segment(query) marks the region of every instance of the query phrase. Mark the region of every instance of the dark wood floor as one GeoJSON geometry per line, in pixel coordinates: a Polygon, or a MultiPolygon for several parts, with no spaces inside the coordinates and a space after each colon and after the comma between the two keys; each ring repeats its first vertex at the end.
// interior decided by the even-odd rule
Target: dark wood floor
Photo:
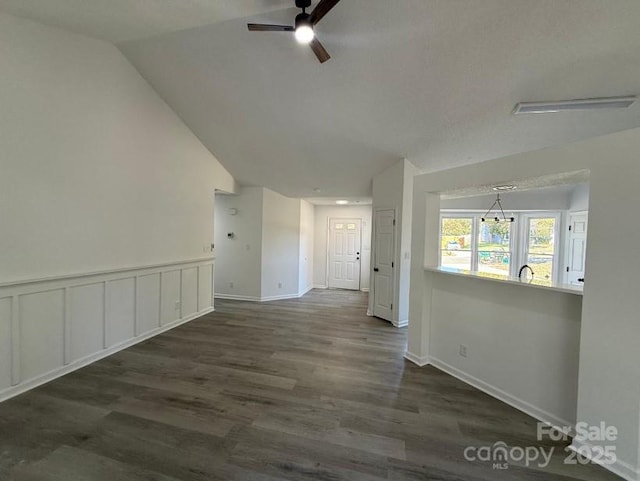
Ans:
{"type": "Polygon", "coordinates": [[[500,441],[517,446],[537,446],[535,420],[431,367],[419,368],[403,359],[407,330],[398,330],[383,321],[365,316],[367,295],[342,291],[313,291],[302,299],[261,304],[217,300],[217,311],[13,399],[0,404],[0,480],[118,481],[233,480],[348,480],[352,481],[383,480],[537,480],[554,481],[618,479],[596,466],[564,466],[560,444],[550,467],[543,470],[514,465],[503,471],[492,470],[492,464],[465,462],[463,455],[465,446],[485,446],[500,441]]]}

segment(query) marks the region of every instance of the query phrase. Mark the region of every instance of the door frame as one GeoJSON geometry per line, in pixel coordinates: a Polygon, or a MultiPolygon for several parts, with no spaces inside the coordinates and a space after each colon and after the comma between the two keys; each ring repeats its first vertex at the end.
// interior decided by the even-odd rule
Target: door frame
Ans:
{"type": "Polygon", "coordinates": [[[376,207],[372,212],[372,246],[370,268],[370,303],[371,315],[375,317],[375,277],[373,269],[375,269],[377,244],[377,224],[376,220],[378,211],[393,211],[394,220],[396,221],[394,225],[393,246],[393,257],[394,265],[392,279],[393,292],[392,297],[394,300],[394,307],[392,310],[392,322],[398,322],[398,312],[395,300],[396,300],[397,282],[398,278],[397,275],[398,269],[394,266],[398,264],[400,260],[396,258],[398,237],[397,209],[394,207],[376,207]]]}
{"type": "Polygon", "coordinates": [[[364,219],[356,216],[350,216],[348,217],[328,217],[326,229],[327,240],[326,245],[326,261],[325,284],[326,288],[330,289],[329,281],[330,277],[331,240],[331,223],[335,220],[360,220],[360,264],[358,274],[358,291],[362,290],[362,246],[363,238],[362,240],[364,219]]]}

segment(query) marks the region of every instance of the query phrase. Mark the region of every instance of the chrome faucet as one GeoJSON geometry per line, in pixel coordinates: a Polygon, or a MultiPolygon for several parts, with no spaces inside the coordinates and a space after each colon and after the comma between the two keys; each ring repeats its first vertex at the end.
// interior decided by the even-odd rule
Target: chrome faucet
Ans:
{"type": "Polygon", "coordinates": [[[531,272],[531,276],[533,279],[534,275],[534,272],[530,266],[526,264],[522,266],[519,271],[518,277],[521,281],[522,277],[522,274],[525,269],[527,269],[531,272]]]}

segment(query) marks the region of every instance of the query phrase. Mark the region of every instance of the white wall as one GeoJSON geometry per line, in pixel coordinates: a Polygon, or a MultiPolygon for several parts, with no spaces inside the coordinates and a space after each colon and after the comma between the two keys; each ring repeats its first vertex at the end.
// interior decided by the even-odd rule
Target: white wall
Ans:
{"type": "Polygon", "coordinates": [[[581,319],[579,376],[578,386],[577,419],[595,425],[604,422],[619,429],[618,441],[612,443],[617,449],[617,463],[608,467],[627,479],[640,480],[640,350],[636,347],[640,336],[640,298],[637,294],[637,274],[640,270],[640,256],[628,247],[640,245],[640,224],[636,221],[640,195],[637,185],[640,174],[640,128],[563,146],[521,154],[464,167],[416,177],[414,184],[411,295],[408,351],[414,358],[428,361],[430,354],[431,308],[435,273],[425,273],[424,266],[437,260],[439,195],[433,193],[478,185],[490,184],[495,177],[511,181],[590,169],[589,222],[585,283],[581,319]],[[624,252],[630,255],[611,255],[624,252]]]}
{"type": "Polygon", "coordinates": [[[569,210],[572,212],[589,211],[589,186],[588,182],[583,184],[579,184],[573,191],[570,200],[569,210]]]}
{"type": "Polygon", "coordinates": [[[263,187],[243,187],[237,195],[216,194],[216,269],[215,274],[216,297],[262,301],[296,297],[307,292],[312,285],[313,267],[313,243],[314,207],[304,200],[288,198],[263,187]],[[230,209],[235,209],[235,215],[230,215],[230,209]],[[235,234],[232,238],[227,237],[229,233],[235,234]]]}
{"type": "Polygon", "coordinates": [[[430,363],[486,390],[509,403],[535,416],[558,425],[570,425],[576,422],[580,327],[581,296],[554,292],[541,289],[512,286],[470,278],[441,274],[435,276],[433,290],[430,363]],[[459,356],[460,345],[467,346],[467,358],[459,356]]]}
{"type": "Polygon", "coordinates": [[[300,255],[299,262],[299,292],[302,294],[313,288],[314,262],[314,242],[315,212],[314,205],[304,200],[300,200],[300,247],[299,251],[300,255]]]}
{"type": "Polygon", "coordinates": [[[257,187],[243,187],[238,195],[216,195],[215,218],[215,254],[216,258],[215,281],[216,294],[221,295],[260,298],[262,289],[262,238],[263,188],[257,187]],[[230,215],[229,209],[236,209],[236,215],[230,215]],[[229,238],[228,233],[233,233],[233,237],[229,238]]]}
{"type": "Polygon", "coordinates": [[[215,188],[234,191],[234,180],[140,76],[115,47],[109,44],[6,15],[0,15],[0,142],[3,151],[0,161],[0,217],[2,224],[0,252],[0,398],[8,397],[211,310],[213,218],[215,188]]]}
{"type": "Polygon", "coordinates": [[[3,113],[0,117],[0,141],[3,150],[0,183],[0,215],[3,233],[0,239],[0,282],[5,282],[145,265],[203,257],[203,247],[213,241],[213,200],[215,187],[233,190],[233,179],[228,173],[149,86],[116,48],[109,44],[6,15],[0,15],[0,103],[3,113]]]}
{"type": "Polygon", "coordinates": [[[371,237],[371,223],[372,208],[370,205],[354,206],[328,206],[316,205],[315,210],[314,249],[314,258],[313,262],[314,268],[313,283],[315,288],[326,288],[328,276],[327,271],[328,257],[327,259],[327,248],[329,219],[334,218],[357,218],[362,219],[362,240],[361,263],[361,290],[368,290],[370,279],[371,237]]]}
{"type": "Polygon", "coordinates": [[[301,201],[283,196],[268,189],[264,189],[263,199],[262,254],[262,285],[261,298],[266,299],[296,296],[299,291],[298,286],[299,280],[301,201]]]}
{"type": "MultiPolygon", "coordinates": [[[[397,326],[406,326],[408,321],[409,305],[411,231],[413,178],[418,173],[418,169],[406,159],[404,159],[373,178],[373,201],[374,225],[375,223],[375,211],[379,209],[395,209],[396,215],[396,232],[394,262],[396,267],[395,271],[393,303],[396,307],[393,312],[393,324],[397,326]]],[[[375,285],[373,282],[371,287],[372,293],[369,299],[369,311],[373,313],[373,306],[375,291],[375,285]]],[[[375,237],[372,246],[372,261],[375,254],[375,237]]],[[[372,263],[369,269],[375,268],[372,263]]]]}

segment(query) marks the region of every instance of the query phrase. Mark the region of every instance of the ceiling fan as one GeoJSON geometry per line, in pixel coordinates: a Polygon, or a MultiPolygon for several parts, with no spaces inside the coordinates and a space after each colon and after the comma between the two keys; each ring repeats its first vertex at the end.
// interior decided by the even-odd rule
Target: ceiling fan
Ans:
{"type": "Polygon", "coordinates": [[[302,9],[302,13],[298,14],[295,19],[295,26],[274,25],[264,24],[248,24],[249,31],[271,31],[294,32],[297,40],[300,43],[309,45],[321,63],[325,62],[331,58],[329,54],[317,38],[314,31],[314,26],[341,0],[321,0],[311,14],[306,14],[306,9],[311,6],[311,0],[295,0],[296,7],[302,9]]]}

